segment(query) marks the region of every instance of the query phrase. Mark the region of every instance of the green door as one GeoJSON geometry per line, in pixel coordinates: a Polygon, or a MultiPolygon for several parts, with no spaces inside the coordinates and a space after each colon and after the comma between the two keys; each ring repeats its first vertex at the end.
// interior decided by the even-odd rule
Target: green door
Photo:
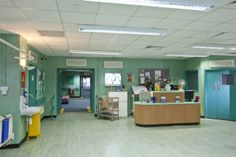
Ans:
{"type": "Polygon", "coordinates": [[[31,70],[29,70],[28,75],[29,84],[28,84],[29,100],[29,106],[35,106],[36,104],[36,96],[37,90],[36,85],[37,73],[37,69],[35,68],[31,70]]]}

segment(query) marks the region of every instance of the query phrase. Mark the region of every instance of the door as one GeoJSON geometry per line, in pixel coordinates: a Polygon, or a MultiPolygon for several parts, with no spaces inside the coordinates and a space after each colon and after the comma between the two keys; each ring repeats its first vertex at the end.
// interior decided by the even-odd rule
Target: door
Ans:
{"type": "Polygon", "coordinates": [[[28,78],[29,82],[28,87],[29,96],[28,100],[29,102],[29,106],[35,106],[36,104],[36,95],[37,89],[36,85],[37,75],[37,69],[35,68],[33,69],[28,71],[28,78]]]}
{"type": "Polygon", "coordinates": [[[218,85],[217,87],[219,80],[219,72],[212,71],[208,71],[206,74],[205,93],[206,91],[205,98],[205,114],[206,118],[210,118],[217,119],[218,111],[217,112],[218,106],[218,89],[217,91],[218,85]]]}
{"type": "Polygon", "coordinates": [[[219,119],[223,119],[227,120],[229,119],[230,109],[230,89],[229,85],[223,85],[222,82],[222,76],[223,74],[227,74],[230,72],[227,70],[223,70],[219,71],[207,71],[206,75],[205,92],[205,114],[206,118],[219,119]]]}
{"type": "Polygon", "coordinates": [[[226,71],[221,71],[219,75],[221,76],[219,76],[218,93],[218,119],[222,119],[229,120],[230,110],[230,85],[224,85],[222,82],[222,78],[224,74],[229,74],[229,71],[225,70],[226,71]]]}

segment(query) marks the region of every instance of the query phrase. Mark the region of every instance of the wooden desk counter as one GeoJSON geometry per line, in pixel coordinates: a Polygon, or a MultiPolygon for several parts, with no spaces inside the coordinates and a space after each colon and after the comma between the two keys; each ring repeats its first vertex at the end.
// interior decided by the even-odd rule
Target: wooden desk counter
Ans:
{"type": "Polygon", "coordinates": [[[134,114],[135,124],[140,125],[163,125],[182,124],[199,124],[200,122],[200,103],[190,102],[169,103],[152,103],[134,102],[135,106],[135,110],[134,114]]]}

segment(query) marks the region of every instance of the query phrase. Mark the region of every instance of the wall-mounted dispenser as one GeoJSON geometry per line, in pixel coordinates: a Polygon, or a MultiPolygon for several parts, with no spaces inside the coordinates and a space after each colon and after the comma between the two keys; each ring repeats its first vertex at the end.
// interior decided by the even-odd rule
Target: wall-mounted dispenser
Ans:
{"type": "Polygon", "coordinates": [[[7,95],[8,91],[8,87],[6,86],[1,86],[0,89],[1,94],[3,95],[7,95]]]}

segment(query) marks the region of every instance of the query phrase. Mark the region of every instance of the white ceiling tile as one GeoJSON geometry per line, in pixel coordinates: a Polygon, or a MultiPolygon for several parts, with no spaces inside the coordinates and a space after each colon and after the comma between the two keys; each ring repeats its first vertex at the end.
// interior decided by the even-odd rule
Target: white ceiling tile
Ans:
{"type": "Polygon", "coordinates": [[[33,11],[29,10],[22,10],[22,11],[28,20],[32,21],[43,22],[61,22],[59,16],[58,12],[52,11],[47,11],[37,10],[33,11]]]}
{"type": "Polygon", "coordinates": [[[0,18],[3,19],[19,19],[17,20],[22,19],[24,19],[24,17],[21,13],[19,9],[15,8],[1,7],[0,8],[0,18]]]}
{"type": "Polygon", "coordinates": [[[40,22],[34,21],[32,22],[33,28],[35,28],[37,30],[46,30],[59,31],[63,31],[63,28],[61,23],[52,23],[46,22],[48,23],[44,22],[40,22]]]}
{"type": "Polygon", "coordinates": [[[16,5],[21,8],[34,9],[38,9],[53,10],[57,10],[57,9],[56,5],[55,0],[13,0],[16,5]]]}
{"type": "Polygon", "coordinates": [[[176,10],[176,11],[172,13],[172,14],[168,16],[169,19],[184,20],[195,20],[207,14],[207,12],[199,12],[195,11],[183,10],[176,10]]]}
{"type": "Polygon", "coordinates": [[[107,50],[112,51],[121,51],[125,49],[127,47],[129,47],[127,46],[131,43],[125,42],[113,42],[108,46],[106,48],[107,50]]]}
{"type": "Polygon", "coordinates": [[[102,14],[98,14],[96,20],[95,24],[102,25],[117,26],[122,26],[126,24],[128,22],[129,18],[128,16],[124,16],[112,15],[102,14]]]}
{"type": "Polygon", "coordinates": [[[44,41],[45,41],[49,44],[47,45],[51,45],[54,46],[52,45],[58,46],[62,46],[67,47],[67,43],[65,38],[50,37],[43,37],[44,41]]]}
{"type": "Polygon", "coordinates": [[[139,35],[129,35],[121,34],[117,34],[116,36],[116,40],[124,41],[128,40],[126,41],[131,41],[129,40],[133,41],[139,38],[141,36],[139,35]]]}
{"type": "Polygon", "coordinates": [[[75,12],[77,13],[71,12],[62,12],[61,15],[62,13],[62,18],[64,23],[71,23],[86,24],[93,24],[95,20],[96,14],[84,13],[79,13],[75,12]]]}
{"type": "Polygon", "coordinates": [[[88,50],[95,51],[105,51],[106,49],[106,45],[104,44],[90,44],[88,48],[88,50]]]}
{"type": "Polygon", "coordinates": [[[81,44],[79,45],[88,44],[90,40],[91,39],[81,38],[83,39],[71,38],[69,39],[68,40],[68,41],[70,45],[74,45],[81,44]]]}
{"type": "Polygon", "coordinates": [[[188,31],[181,30],[177,31],[167,36],[172,37],[186,37],[184,38],[192,36],[196,34],[198,34],[198,32],[192,31],[188,31]]]}
{"type": "Polygon", "coordinates": [[[174,10],[172,9],[155,8],[153,8],[155,7],[140,7],[136,13],[135,16],[143,17],[154,18],[164,18],[170,15],[174,10]]]}
{"type": "Polygon", "coordinates": [[[215,11],[208,15],[200,19],[201,21],[212,22],[223,22],[227,21],[236,17],[236,10],[234,9],[216,9],[215,11]]]}
{"type": "Polygon", "coordinates": [[[196,21],[198,22],[194,22],[188,25],[181,29],[184,29],[182,30],[197,31],[204,31],[218,25],[220,23],[216,23],[210,22],[212,23],[208,22],[202,22],[196,21]]]}
{"type": "Polygon", "coordinates": [[[193,21],[178,20],[174,20],[166,19],[164,20],[160,23],[156,25],[156,28],[172,29],[179,29],[187,25],[188,24],[189,24],[193,21]]]}
{"type": "Polygon", "coordinates": [[[219,33],[211,32],[200,32],[192,36],[191,37],[191,38],[204,40],[207,39],[208,39],[218,34],[219,33]]]}
{"type": "Polygon", "coordinates": [[[88,43],[87,45],[85,44],[78,44],[76,45],[70,45],[70,49],[73,50],[87,50],[88,46],[88,43]]]}
{"type": "Polygon", "coordinates": [[[236,46],[236,38],[233,39],[235,40],[226,40],[225,39],[224,44],[235,44],[236,46]]]}
{"type": "Polygon", "coordinates": [[[24,20],[20,19],[1,19],[1,25],[6,28],[8,29],[13,28],[24,29],[31,28],[31,26],[30,22],[27,21],[23,19],[24,20]]]}
{"type": "Polygon", "coordinates": [[[92,33],[92,34],[91,38],[98,39],[112,40],[116,35],[115,34],[103,33],[92,33]]]}
{"type": "Polygon", "coordinates": [[[62,11],[72,12],[87,13],[96,13],[98,11],[99,5],[98,3],[92,3],[83,1],[73,0],[58,0],[59,4],[59,9],[62,11]]]}
{"type": "Polygon", "coordinates": [[[172,44],[180,40],[180,38],[174,37],[164,37],[164,38],[156,42],[156,43],[162,45],[166,45],[164,46],[172,44]]]}
{"type": "Polygon", "coordinates": [[[79,39],[89,39],[91,37],[91,33],[87,33],[73,32],[66,32],[66,35],[68,39],[72,38],[79,39]]]}
{"type": "Polygon", "coordinates": [[[104,3],[100,5],[99,12],[97,13],[102,14],[116,15],[120,15],[131,16],[134,14],[138,7],[136,6],[126,5],[112,4],[104,3]]]}
{"type": "Polygon", "coordinates": [[[236,30],[236,23],[234,24],[224,23],[222,24],[221,24],[215,27],[209,29],[208,31],[211,32],[232,32],[230,31],[236,30]]]}
{"type": "Polygon", "coordinates": [[[14,7],[14,4],[9,0],[0,0],[0,6],[9,7],[14,7]]]}
{"type": "Polygon", "coordinates": [[[163,36],[141,36],[140,38],[135,41],[140,42],[155,42],[160,40],[164,38],[163,36]]]}
{"type": "Polygon", "coordinates": [[[133,49],[131,48],[138,49],[145,48],[146,47],[152,44],[150,43],[152,42],[134,42],[126,48],[131,49],[133,49]]]}
{"type": "Polygon", "coordinates": [[[72,32],[78,32],[79,25],[74,23],[63,23],[65,31],[72,32]]]}
{"type": "Polygon", "coordinates": [[[126,26],[139,27],[153,27],[162,20],[155,18],[148,18],[136,17],[132,17],[128,22],[126,25],[126,26]]]}

